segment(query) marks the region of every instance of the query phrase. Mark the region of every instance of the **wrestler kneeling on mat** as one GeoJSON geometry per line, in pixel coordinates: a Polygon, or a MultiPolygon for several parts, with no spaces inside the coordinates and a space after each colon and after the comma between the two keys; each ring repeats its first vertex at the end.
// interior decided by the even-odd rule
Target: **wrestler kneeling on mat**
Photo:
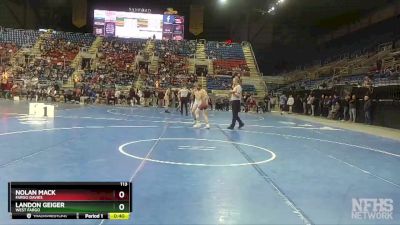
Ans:
{"type": "Polygon", "coordinates": [[[206,126],[207,130],[208,129],[210,128],[207,109],[208,107],[208,97],[209,99],[207,92],[203,89],[201,84],[199,82],[193,92],[194,98],[194,102],[192,106],[192,114],[194,118],[194,128],[198,128],[202,126],[199,120],[200,114],[200,112],[202,112],[206,126]]]}

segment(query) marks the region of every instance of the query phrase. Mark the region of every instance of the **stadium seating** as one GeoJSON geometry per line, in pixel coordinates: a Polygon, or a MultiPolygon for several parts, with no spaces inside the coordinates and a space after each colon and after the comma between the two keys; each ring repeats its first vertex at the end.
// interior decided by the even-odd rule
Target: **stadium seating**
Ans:
{"type": "Polygon", "coordinates": [[[189,82],[191,83],[195,82],[194,74],[189,75],[188,70],[188,62],[187,58],[177,55],[170,52],[160,57],[161,61],[158,74],[158,80],[160,80],[161,87],[166,87],[170,85],[179,88],[180,84],[189,82]]]}
{"type": "Polygon", "coordinates": [[[155,52],[159,57],[158,65],[159,63],[158,74],[149,77],[147,84],[155,84],[156,82],[160,84],[160,87],[179,87],[183,84],[193,83],[197,81],[197,78],[195,74],[189,74],[189,63],[188,58],[194,56],[196,49],[196,41],[171,41],[159,40],[155,42],[155,52]]]}
{"type": "Polygon", "coordinates": [[[102,55],[103,62],[120,71],[122,70],[126,70],[128,64],[132,64],[135,60],[135,58],[139,52],[139,50],[143,48],[145,41],[140,39],[133,39],[111,38],[106,38],[103,42],[103,46],[101,47],[100,52],[102,55]]]}
{"type": "Polygon", "coordinates": [[[169,41],[163,40],[156,40],[155,43],[155,51],[161,56],[165,55],[166,51],[171,51],[180,56],[190,57],[194,55],[196,50],[196,41],[190,41],[182,40],[184,41],[179,41],[167,40],[169,41]]]}
{"type": "Polygon", "coordinates": [[[231,75],[235,73],[236,72],[241,73],[245,71],[248,71],[248,68],[245,60],[236,60],[229,59],[231,60],[215,60],[213,61],[214,71],[215,74],[226,75],[231,75]]]}
{"type": "Polygon", "coordinates": [[[63,32],[54,32],[52,36],[53,39],[62,39],[72,43],[78,43],[80,47],[89,47],[92,43],[94,41],[95,37],[93,34],[85,33],[81,33],[63,32]]]}
{"type": "Polygon", "coordinates": [[[127,85],[131,85],[134,79],[133,65],[136,57],[141,49],[143,49],[144,45],[146,41],[141,39],[108,38],[105,38],[103,44],[99,50],[100,61],[99,66],[94,73],[85,70],[85,79],[92,83],[105,85],[106,84],[111,85],[113,84],[126,86],[127,85]]]}
{"type": "Polygon", "coordinates": [[[256,93],[256,89],[255,89],[254,85],[247,84],[243,84],[242,87],[242,92],[245,93],[255,94],[256,93]]]}
{"type": "Polygon", "coordinates": [[[33,45],[36,41],[40,34],[40,31],[16,29],[6,28],[1,31],[0,32],[0,43],[12,43],[19,47],[23,47],[25,45],[33,45]]]}
{"type": "Polygon", "coordinates": [[[242,47],[241,45],[237,43],[233,43],[228,45],[224,43],[212,41],[208,41],[206,45],[206,50],[205,48],[206,53],[210,58],[217,59],[236,59],[243,60],[245,59],[242,47]]]}
{"type": "Polygon", "coordinates": [[[230,76],[220,75],[216,75],[214,76],[208,76],[207,79],[207,89],[210,90],[228,90],[231,88],[232,82],[232,77],[230,76]]]}
{"type": "Polygon", "coordinates": [[[91,43],[94,41],[95,37],[90,34],[71,33],[61,32],[53,32],[50,38],[46,39],[43,44],[43,52],[42,57],[50,59],[51,63],[61,65],[69,65],[71,62],[79,52],[81,47],[90,47],[91,43]]]}
{"type": "Polygon", "coordinates": [[[9,63],[10,59],[14,53],[15,54],[18,50],[18,46],[17,46],[13,43],[0,43],[0,63],[1,65],[5,65],[9,63]]]}

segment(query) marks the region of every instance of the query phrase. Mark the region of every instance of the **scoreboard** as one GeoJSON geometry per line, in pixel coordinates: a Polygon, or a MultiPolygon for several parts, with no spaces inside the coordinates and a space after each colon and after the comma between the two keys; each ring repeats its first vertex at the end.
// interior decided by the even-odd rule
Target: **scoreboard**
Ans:
{"type": "Polygon", "coordinates": [[[105,219],[128,220],[132,211],[132,182],[40,182],[8,182],[8,211],[13,219],[105,219]]]}
{"type": "Polygon", "coordinates": [[[114,11],[94,9],[93,34],[108,37],[135,38],[145,39],[154,37],[158,40],[184,40],[184,16],[165,14],[137,13],[133,12],[114,11]]]}

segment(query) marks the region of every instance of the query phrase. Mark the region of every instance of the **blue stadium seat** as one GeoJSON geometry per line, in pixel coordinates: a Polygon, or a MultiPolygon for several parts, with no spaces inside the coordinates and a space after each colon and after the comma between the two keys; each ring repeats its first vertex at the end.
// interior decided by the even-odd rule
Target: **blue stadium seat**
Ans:
{"type": "Polygon", "coordinates": [[[230,76],[208,76],[207,79],[207,89],[210,90],[228,90],[231,88],[232,82],[232,77],[230,76]]]}
{"type": "Polygon", "coordinates": [[[14,43],[19,47],[21,47],[25,45],[33,45],[36,41],[40,34],[40,31],[16,29],[6,28],[1,32],[0,33],[0,43],[14,43]]]}
{"type": "Polygon", "coordinates": [[[241,44],[235,43],[234,43],[227,45],[224,43],[217,42],[213,41],[209,41],[206,45],[206,53],[210,58],[225,59],[245,59],[243,51],[241,44]]]}

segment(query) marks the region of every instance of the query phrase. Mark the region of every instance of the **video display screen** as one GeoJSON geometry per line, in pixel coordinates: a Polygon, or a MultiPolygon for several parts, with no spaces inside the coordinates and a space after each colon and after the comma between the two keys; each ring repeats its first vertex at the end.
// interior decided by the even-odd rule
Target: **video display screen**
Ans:
{"type": "Polygon", "coordinates": [[[107,37],[138,38],[144,39],[151,38],[169,40],[184,40],[184,16],[173,15],[153,14],[116,11],[98,10],[94,10],[94,21],[93,30],[94,34],[107,37]]]}

